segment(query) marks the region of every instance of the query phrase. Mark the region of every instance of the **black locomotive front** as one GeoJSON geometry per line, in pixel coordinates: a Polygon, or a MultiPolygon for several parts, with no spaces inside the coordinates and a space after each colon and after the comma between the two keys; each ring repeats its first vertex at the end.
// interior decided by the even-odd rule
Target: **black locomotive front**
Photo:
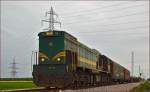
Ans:
{"type": "Polygon", "coordinates": [[[38,60],[38,64],[34,65],[33,68],[33,80],[36,85],[40,86],[49,87],[53,87],[62,88],[66,87],[70,84],[72,83],[73,79],[71,71],[73,66],[70,65],[72,64],[68,61],[66,60],[72,60],[72,58],[76,56],[75,55],[70,58],[65,58],[70,54],[68,50],[66,50],[66,47],[65,42],[66,44],[65,37],[65,32],[61,31],[54,31],[52,32],[43,32],[39,33],[39,51],[38,60]]]}

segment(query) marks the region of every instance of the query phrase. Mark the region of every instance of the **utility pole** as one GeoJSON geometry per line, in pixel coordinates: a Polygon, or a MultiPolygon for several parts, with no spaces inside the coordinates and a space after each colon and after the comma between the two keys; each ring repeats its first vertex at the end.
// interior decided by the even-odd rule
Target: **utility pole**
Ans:
{"type": "Polygon", "coordinates": [[[139,77],[141,77],[142,73],[141,72],[141,68],[139,64],[139,77]]]}
{"type": "MultiPolygon", "coordinates": [[[[2,60],[1,55],[1,40],[0,43],[0,81],[2,77],[1,72],[2,74],[2,68],[1,63],[2,65],[1,61],[2,63],[1,58],[2,60]]],[[[1,34],[0,33],[0,35],[1,35],[1,34]]]]}
{"type": "MultiPolygon", "coordinates": [[[[0,80],[1,80],[2,76],[1,74],[2,73],[2,70],[1,70],[3,68],[1,67],[1,56],[0,56],[0,80]]],[[[0,52],[1,53],[1,52],[0,52]]],[[[0,55],[1,55],[1,54],[0,55]]]]}
{"type": "Polygon", "coordinates": [[[46,15],[47,18],[47,16],[50,18],[43,20],[42,19],[42,24],[44,22],[48,22],[49,23],[49,27],[43,30],[54,31],[55,27],[54,24],[56,23],[60,25],[61,28],[61,22],[60,22],[56,20],[58,17],[58,16],[54,11],[52,7],[51,6],[50,11],[47,11],[45,15],[46,15]],[[48,15],[49,15],[50,16],[48,16],[48,15]]]}
{"type": "MultiPolygon", "coordinates": [[[[149,80],[150,80],[150,58],[149,58],[149,80]]],[[[149,28],[149,41],[150,41],[150,28],[149,28]]],[[[149,55],[150,55],[150,42],[149,42],[149,55]]],[[[150,21],[150,16],[149,16],[149,21],[150,21]]],[[[150,5],[150,2],[149,2],[150,5]]],[[[149,7],[150,8],[150,6],[149,7]]],[[[149,27],[150,27],[150,26],[149,27]]]]}
{"type": "Polygon", "coordinates": [[[34,55],[34,51],[32,51],[31,58],[31,73],[33,71],[32,66],[33,68],[33,63],[34,59],[33,61],[34,55]]]}
{"type": "Polygon", "coordinates": [[[38,63],[38,51],[35,51],[35,60],[37,66],[38,63]]]}
{"type": "Polygon", "coordinates": [[[16,74],[18,73],[17,70],[18,69],[16,65],[17,64],[16,61],[15,56],[13,59],[13,63],[11,63],[11,68],[10,66],[11,70],[11,73],[10,71],[12,78],[16,78],[16,74]]]}
{"type": "Polygon", "coordinates": [[[32,51],[31,58],[31,73],[33,70],[33,65],[38,63],[38,51],[32,51]]]}
{"type": "Polygon", "coordinates": [[[131,72],[133,78],[134,75],[134,52],[132,50],[131,55],[131,72]]]}
{"type": "MultiPolygon", "coordinates": [[[[1,42],[2,38],[1,31],[0,29],[0,81],[2,77],[2,56],[1,58],[2,52],[2,48],[1,44],[2,46],[1,42]]],[[[1,25],[1,20],[0,23],[1,25]]]]}
{"type": "MultiPolygon", "coordinates": [[[[0,81],[2,77],[2,40],[1,42],[2,38],[2,30],[1,30],[0,31],[0,81]]],[[[0,23],[1,25],[1,20],[0,23]]],[[[0,3],[1,5],[1,1],[0,3]]],[[[1,28],[0,26],[0,30],[1,28]]]]}

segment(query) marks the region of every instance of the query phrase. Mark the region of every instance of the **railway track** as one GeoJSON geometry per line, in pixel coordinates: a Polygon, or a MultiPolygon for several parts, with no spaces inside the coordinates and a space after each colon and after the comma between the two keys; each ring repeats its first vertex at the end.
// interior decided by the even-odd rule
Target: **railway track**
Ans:
{"type": "Polygon", "coordinates": [[[9,90],[4,90],[0,91],[1,92],[62,92],[62,90],[54,88],[47,89],[45,88],[37,88],[35,89],[23,89],[9,90]]]}

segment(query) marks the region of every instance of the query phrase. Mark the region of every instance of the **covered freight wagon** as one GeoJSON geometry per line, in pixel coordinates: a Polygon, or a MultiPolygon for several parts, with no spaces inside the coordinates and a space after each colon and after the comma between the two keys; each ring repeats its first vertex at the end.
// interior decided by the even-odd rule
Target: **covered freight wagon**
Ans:
{"type": "Polygon", "coordinates": [[[115,82],[118,81],[116,82],[120,82],[124,81],[124,70],[125,68],[118,64],[114,62],[113,63],[113,72],[112,77],[114,82],[115,80],[115,82]]]}

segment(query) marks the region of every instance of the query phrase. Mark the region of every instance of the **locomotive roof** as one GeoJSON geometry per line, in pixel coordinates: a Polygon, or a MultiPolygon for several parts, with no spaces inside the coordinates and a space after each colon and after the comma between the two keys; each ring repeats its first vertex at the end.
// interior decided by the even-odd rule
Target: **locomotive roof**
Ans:
{"type": "Polygon", "coordinates": [[[72,35],[70,34],[65,31],[61,31],[56,30],[52,31],[47,31],[41,32],[37,35],[39,36],[43,33],[53,33],[58,32],[59,33],[63,33],[63,36],[65,34],[75,39],[77,39],[72,35]]]}
{"type": "Polygon", "coordinates": [[[95,54],[99,54],[100,56],[100,52],[95,50],[96,49],[93,49],[80,42],[78,40],[78,45],[82,47],[87,49],[89,51],[95,54]]]}

